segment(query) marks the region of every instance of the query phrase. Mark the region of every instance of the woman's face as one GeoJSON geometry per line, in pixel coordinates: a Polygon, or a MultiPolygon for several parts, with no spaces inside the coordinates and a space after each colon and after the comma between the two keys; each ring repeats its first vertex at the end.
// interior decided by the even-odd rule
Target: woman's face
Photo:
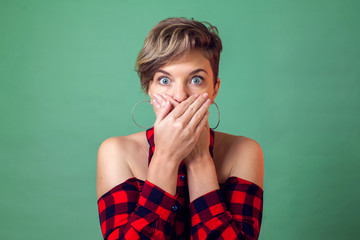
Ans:
{"type": "Polygon", "coordinates": [[[176,101],[180,103],[186,99],[191,95],[204,93],[207,92],[210,100],[214,102],[216,95],[217,95],[220,83],[220,78],[214,86],[214,81],[213,72],[209,60],[204,57],[202,49],[194,49],[187,54],[180,58],[175,59],[159,68],[159,69],[155,74],[153,80],[150,82],[148,94],[152,100],[155,94],[161,95],[164,94],[168,95],[176,101]]]}

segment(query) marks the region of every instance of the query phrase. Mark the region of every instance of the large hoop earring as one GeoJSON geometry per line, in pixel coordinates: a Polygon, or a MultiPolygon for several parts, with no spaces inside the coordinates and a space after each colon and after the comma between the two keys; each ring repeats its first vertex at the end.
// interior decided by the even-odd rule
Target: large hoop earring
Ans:
{"type": "Polygon", "coordinates": [[[218,120],[217,125],[213,128],[209,128],[213,130],[214,130],[219,126],[220,120],[220,111],[218,106],[214,101],[213,103],[216,107],[218,111],[218,120]]]}
{"type": "Polygon", "coordinates": [[[137,106],[145,102],[151,103],[150,102],[149,100],[142,100],[144,101],[140,101],[135,104],[132,110],[132,119],[133,121],[137,126],[141,128],[146,129],[150,128],[152,126],[148,127],[144,127],[139,125],[135,120],[134,116],[134,112],[137,106]]]}

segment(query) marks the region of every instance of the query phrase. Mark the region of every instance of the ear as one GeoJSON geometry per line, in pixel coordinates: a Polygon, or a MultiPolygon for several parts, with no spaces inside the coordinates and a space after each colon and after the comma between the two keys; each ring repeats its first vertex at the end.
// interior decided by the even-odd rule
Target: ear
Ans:
{"type": "Polygon", "coordinates": [[[217,80],[214,87],[214,92],[212,96],[212,98],[213,102],[214,102],[219,90],[221,80],[219,79],[221,78],[217,78],[217,80]]]}

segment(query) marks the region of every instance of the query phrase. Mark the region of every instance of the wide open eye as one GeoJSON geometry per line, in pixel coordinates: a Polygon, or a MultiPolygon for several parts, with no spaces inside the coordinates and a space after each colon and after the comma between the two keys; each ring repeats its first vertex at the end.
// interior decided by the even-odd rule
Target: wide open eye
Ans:
{"type": "Polygon", "coordinates": [[[199,76],[194,76],[196,77],[192,78],[191,83],[196,85],[200,85],[202,83],[203,79],[203,78],[199,76]]]}
{"type": "Polygon", "coordinates": [[[159,77],[159,81],[161,85],[166,85],[170,83],[170,79],[166,77],[159,77]]]}

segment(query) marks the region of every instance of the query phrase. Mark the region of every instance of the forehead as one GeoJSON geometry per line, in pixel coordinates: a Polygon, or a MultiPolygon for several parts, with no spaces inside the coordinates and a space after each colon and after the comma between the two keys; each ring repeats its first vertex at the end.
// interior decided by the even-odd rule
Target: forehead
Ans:
{"type": "Polygon", "coordinates": [[[162,70],[178,73],[185,72],[190,72],[194,70],[196,68],[201,68],[207,71],[209,75],[213,73],[212,72],[210,61],[205,57],[205,54],[203,50],[198,49],[194,49],[192,50],[191,50],[186,54],[182,56],[173,59],[164,65],[159,68],[162,70]]]}

